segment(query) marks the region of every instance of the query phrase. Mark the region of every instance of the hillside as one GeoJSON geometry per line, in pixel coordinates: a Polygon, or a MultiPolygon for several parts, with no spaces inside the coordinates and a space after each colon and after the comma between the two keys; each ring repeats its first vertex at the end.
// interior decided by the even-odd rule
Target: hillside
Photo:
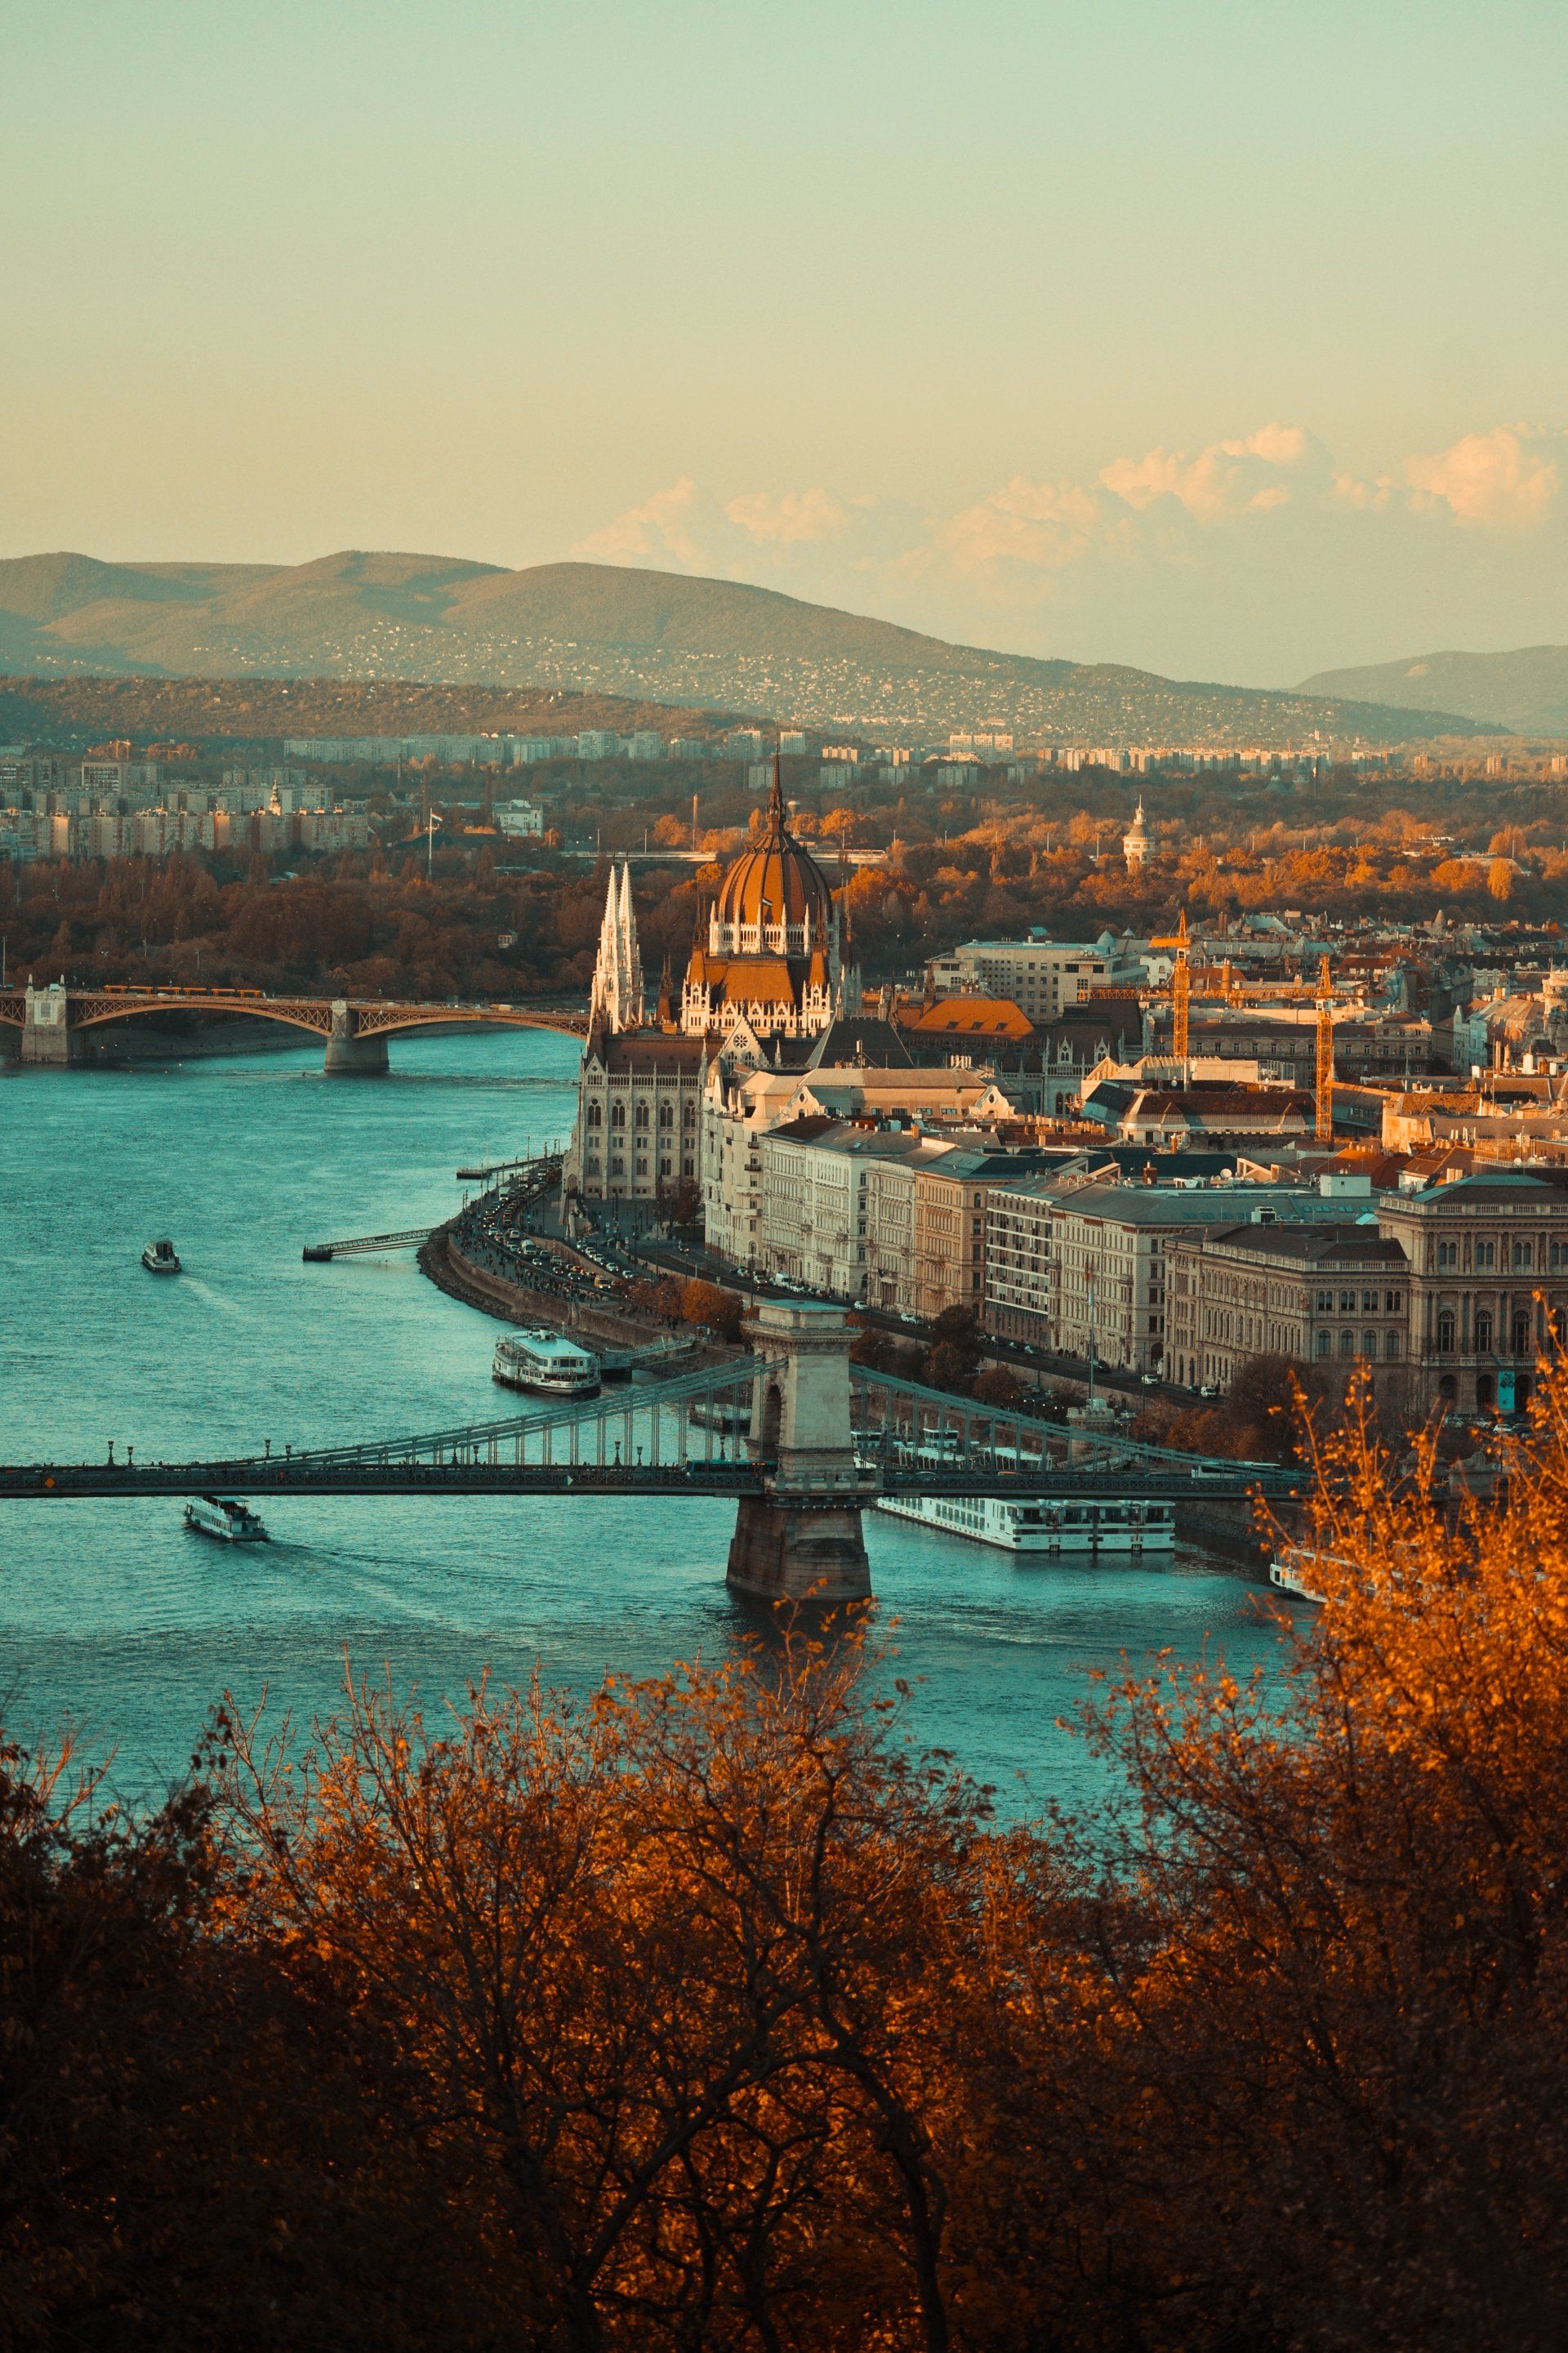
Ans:
{"type": "Polygon", "coordinates": [[[168,677],[390,680],[630,698],[871,731],[943,732],[991,721],[1046,742],[1205,742],[1269,746],[1300,743],[1312,733],[1376,744],[1475,730],[1475,723],[1422,705],[1415,710],[1159,678],[1130,668],[1039,659],[959,645],[744,584],[574,562],[518,571],[423,554],[346,552],[297,566],[105,563],[70,553],[0,561],[0,668],[37,677],[125,673],[168,677]]]}
{"type": "Polygon", "coordinates": [[[1300,691],[1453,712],[1529,734],[1568,734],[1568,647],[1544,645],[1490,654],[1444,651],[1385,664],[1322,672],[1304,681],[1300,691]]]}

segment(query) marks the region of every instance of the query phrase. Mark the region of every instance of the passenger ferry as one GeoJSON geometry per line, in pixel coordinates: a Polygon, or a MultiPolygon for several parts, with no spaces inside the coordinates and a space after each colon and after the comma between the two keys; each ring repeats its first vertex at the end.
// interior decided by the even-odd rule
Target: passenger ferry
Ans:
{"type": "Polygon", "coordinates": [[[142,1253],[141,1261],[144,1269],[156,1274],[176,1274],[182,1271],[182,1262],[169,1239],[148,1241],[142,1253]]]}
{"type": "Polygon", "coordinates": [[[185,1527],[226,1543],[255,1543],[268,1540],[268,1533],[262,1521],[240,1501],[204,1495],[186,1504],[184,1516],[185,1527]]]}
{"type": "Polygon", "coordinates": [[[1085,1499],[1069,1503],[1045,1499],[1014,1500],[995,1497],[899,1496],[879,1497],[876,1508],[889,1514],[1016,1552],[1054,1558],[1088,1554],[1117,1553],[1134,1556],[1174,1547],[1174,1506],[1167,1502],[1133,1502],[1085,1499]]]}
{"type": "Polygon", "coordinates": [[[1313,1581],[1318,1573],[1318,1564],[1324,1560],[1334,1561],[1334,1556],[1292,1546],[1271,1561],[1269,1571],[1269,1582],[1274,1588],[1296,1599],[1321,1606],[1325,1597],[1313,1581]]]}
{"type": "Polygon", "coordinates": [[[492,1378],[503,1387],[545,1396],[566,1398],[595,1395],[601,1385],[601,1366],[597,1356],[552,1329],[523,1330],[502,1338],[497,1345],[492,1366],[492,1378]]]}

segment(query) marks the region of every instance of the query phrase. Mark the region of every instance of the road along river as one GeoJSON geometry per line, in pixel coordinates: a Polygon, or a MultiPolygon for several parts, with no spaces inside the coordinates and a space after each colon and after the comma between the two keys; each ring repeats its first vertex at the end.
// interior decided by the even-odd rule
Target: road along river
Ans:
{"type": "MultiPolygon", "coordinates": [[[[425,1282],[411,1254],[302,1265],[304,1242],[434,1223],[458,1206],[458,1165],[521,1154],[568,1131],[577,1043],[545,1032],[399,1039],[388,1079],[325,1080],[316,1047],[273,1056],[56,1072],[0,1065],[0,1460],[104,1459],[109,1443],[166,1460],[331,1442],[489,1418],[507,1407],[489,1377],[498,1325],[425,1282]],[[176,1280],[142,1272],[142,1244],[170,1235],[188,1271],[176,1280]]],[[[481,1672],[589,1686],[607,1670],[653,1673],[677,1659],[724,1654],[749,1626],[722,1585],[732,1504],[396,1499],[267,1503],[271,1545],[234,1550],[186,1532],[176,1503],[7,1504],[0,1514],[0,1694],[9,1728],[25,1738],[71,1721],[98,1752],[113,1746],[117,1785],[142,1796],[182,1770],[208,1704],[226,1688],[309,1715],[331,1704],[344,1660],[437,1703],[481,1672]]],[[[1013,1810],[1098,1788],[1101,1769],[1057,1725],[1086,1694],[1086,1672],[1168,1647],[1187,1659],[1221,1650],[1237,1670],[1278,1653],[1254,1584],[1227,1562],[1184,1546],[1163,1567],[1040,1565],[876,1514],[867,1527],[875,1582],[900,1675],[918,1679],[909,1721],[917,1739],[948,1747],[1013,1810]]]]}

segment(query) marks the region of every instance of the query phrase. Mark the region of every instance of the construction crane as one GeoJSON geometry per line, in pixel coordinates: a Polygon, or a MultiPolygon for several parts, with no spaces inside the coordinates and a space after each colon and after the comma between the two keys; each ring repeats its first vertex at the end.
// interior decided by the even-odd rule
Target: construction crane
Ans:
{"type": "Polygon", "coordinates": [[[1183,909],[1175,934],[1152,937],[1151,947],[1173,950],[1174,958],[1172,986],[1173,1013],[1173,1052],[1175,1061],[1184,1065],[1188,1056],[1188,1024],[1190,981],[1188,956],[1189,945],[1185,914],[1183,909]]]}
{"type": "Polygon", "coordinates": [[[1326,953],[1321,957],[1318,977],[1315,1073],[1315,1133],[1318,1142],[1331,1142],[1333,1131],[1333,1082],[1334,1077],[1333,1003],[1329,958],[1326,953]]]}

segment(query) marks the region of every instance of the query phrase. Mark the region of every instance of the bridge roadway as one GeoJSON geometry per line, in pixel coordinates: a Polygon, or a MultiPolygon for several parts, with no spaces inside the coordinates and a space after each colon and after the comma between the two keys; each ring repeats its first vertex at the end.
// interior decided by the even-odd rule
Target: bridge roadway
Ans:
{"type": "MultiPolygon", "coordinates": [[[[733,1459],[663,1463],[503,1461],[479,1457],[447,1461],[261,1458],[189,1463],[79,1463],[0,1466],[0,1502],[228,1494],[366,1495],[647,1495],[742,1497],[773,1491],[777,1472],[772,1464],[733,1459]]],[[[980,1461],[952,1467],[893,1463],[863,1467],[850,1499],[869,1504],[879,1495],[992,1497],[1022,1501],[1244,1501],[1258,1493],[1279,1501],[1299,1492],[1300,1474],[1238,1463],[1199,1472],[1111,1472],[1089,1466],[1001,1467],[980,1461]]]]}

